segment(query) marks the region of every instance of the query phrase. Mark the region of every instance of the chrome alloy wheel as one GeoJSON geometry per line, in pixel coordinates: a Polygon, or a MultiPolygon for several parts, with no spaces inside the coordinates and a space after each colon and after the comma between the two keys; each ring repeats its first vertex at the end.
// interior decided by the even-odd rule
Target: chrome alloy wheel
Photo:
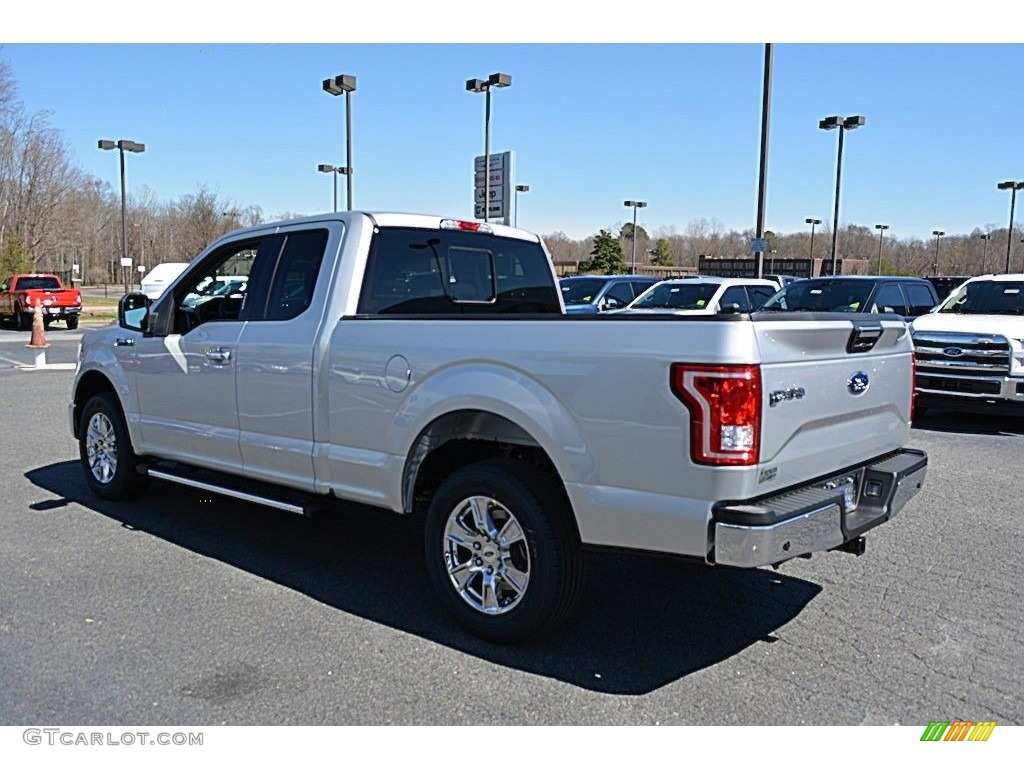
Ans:
{"type": "Polygon", "coordinates": [[[530,557],[525,535],[518,521],[509,509],[494,499],[484,496],[474,496],[465,499],[456,506],[449,515],[445,526],[442,548],[449,579],[462,599],[479,612],[490,615],[502,615],[516,607],[525,595],[530,579],[530,557]]]}
{"type": "Polygon", "coordinates": [[[107,415],[101,412],[97,412],[92,415],[88,423],[86,435],[86,446],[89,468],[96,481],[102,484],[111,483],[117,468],[117,444],[116,435],[113,425],[107,415]]]}

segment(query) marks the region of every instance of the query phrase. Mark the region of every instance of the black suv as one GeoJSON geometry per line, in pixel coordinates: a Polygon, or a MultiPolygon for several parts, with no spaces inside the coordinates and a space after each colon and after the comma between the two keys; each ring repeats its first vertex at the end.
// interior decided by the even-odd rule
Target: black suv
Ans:
{"type": "Polygon", "coordinates": [[[763,306],[763,311],[804,311],[827,312],[891,313],[905,317],[914,317],[926,314],[940,301],[933,285],[925,279],[913,277],[861,276],[831,276],[800,280],[785,287],[763,306]]]}

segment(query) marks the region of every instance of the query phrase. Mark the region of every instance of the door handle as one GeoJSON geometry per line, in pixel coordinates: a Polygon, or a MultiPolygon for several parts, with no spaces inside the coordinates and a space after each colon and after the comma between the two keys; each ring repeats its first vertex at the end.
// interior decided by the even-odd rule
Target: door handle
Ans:
{"type": "Polygon", "coordinates": [[[128,338],[116,338],[114,344],[115,346],[120,347],[127,347],[134,346],[135,342],[134,339],[128,338]]]}
{"type": "Polygon", "coordinates": [[[219,348],[205,350],[206,357],[212,361],[226,364],[230,362],[231,356],[230,350],[219,348]]]}

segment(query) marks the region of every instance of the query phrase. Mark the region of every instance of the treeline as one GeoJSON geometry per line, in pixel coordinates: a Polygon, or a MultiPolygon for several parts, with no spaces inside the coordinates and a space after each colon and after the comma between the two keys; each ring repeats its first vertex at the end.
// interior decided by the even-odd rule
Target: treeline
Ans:
{"type": "MultiPolygon", "coordinates": [[[[933,274],[968,275],[1006,271],[1007,228],[988,225],[983,229],[977,228],[969,234],[941,236],[936,260],[936,239],[882,237],[881,266],[879,270],[879,235],[873,228],[852,224],[839,229],[837,258],[868,260],[873,273],[916,275],[924,276],[933,274]]],[[[727,230],[717,220],[697,219],[689,223],[682,234],[673,227],[659,228],[650,234],[637,225],[636,262],[638,266],[653,265],[697,268],[699,257],[749,257],[753,230],[727,230]]],[[[605,271],[605,265],[617,264],[615,253],[620,253],[625,269],[630,267],[633,253],[632,223],[610,227],[582,240],[573,240],[560,231],[543,237],[555,263],[578,263],[592,271],[605,271]]],[[[767,232],[768,249],[765,255],[765,270],[770,273],[772,259],[812,258],[810,230],[791,234],[767,232]]],[[[826,225],[814,232],[813,258],[831,259],[832,228],[826,225]]],[[[1024,271],[1024,247],[1019,229],[1015,225],[1010,271],[1024,271]]]]}

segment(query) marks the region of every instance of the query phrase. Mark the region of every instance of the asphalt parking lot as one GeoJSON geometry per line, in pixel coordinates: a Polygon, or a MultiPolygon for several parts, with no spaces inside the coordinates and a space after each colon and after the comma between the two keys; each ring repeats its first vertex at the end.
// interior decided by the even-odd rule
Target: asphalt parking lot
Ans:
{"type": "MultiPolygon", "coordinates": [[[[1024,648],[1019,557],[1022,535],[1024,419],[933,412],[914,430],[911,444],[929,451],[930,465],[926,486],[897,519],[870,534],[865,557],[834,553],[754,571],[711,569],[666,559],[592,554],[581,608],[558,634],[531,646],[495,647],[465,634],[444,613],[425,579],[417,522],[358,507],[329,520],[310,520],[158,482],[143,499],[127,503],[102,502],[88,492],[66,420],[72,370],[29,371],[28,333],[0,332],[0,400],[5,437],[0,455],[0,724],[76,723],[133,724],[715,724],[911,725],[958,718],[1024,725],[1024,648]]],[[[49,362],[72,363],[81,332],[49,331],[49,362]]]]}

